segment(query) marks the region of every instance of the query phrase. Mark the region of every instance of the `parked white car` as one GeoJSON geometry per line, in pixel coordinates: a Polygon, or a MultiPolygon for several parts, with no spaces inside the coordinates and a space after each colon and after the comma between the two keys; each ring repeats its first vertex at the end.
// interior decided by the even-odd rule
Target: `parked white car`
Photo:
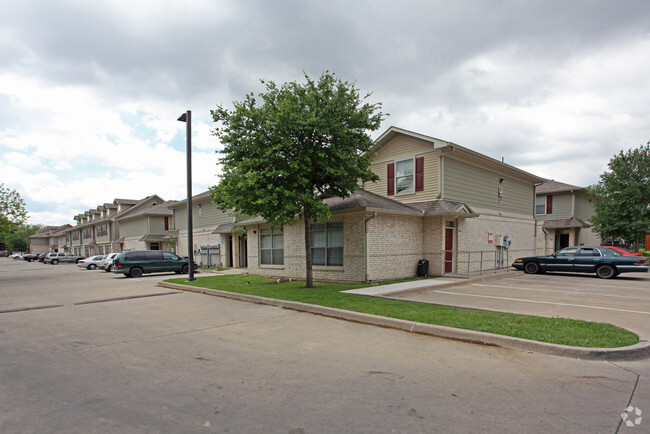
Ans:
{"type": "Polygon", "coordinates": [[[23,259],[24,254],[22,253],[15,253],[10,255],[9,254],[9,258],[16,259],[23,259]]]}
{"type": "Polygon", "coordinates": [[[103,264],[104,255],[98,255],[90,257],[81,260],[76,264],[81,268],[85,268],[90,270],[94,270],[95,269],[102,264],[103,264]]]}
{"type": "Polygon", "coordinates": [[[120,254],[118,253],[110,253],[106,255],[105,254],[104,258],[98,266],[101,269],[106,270],[104,271],[109,272],[112,270],[113,262],[114,258],[120,254]]]}

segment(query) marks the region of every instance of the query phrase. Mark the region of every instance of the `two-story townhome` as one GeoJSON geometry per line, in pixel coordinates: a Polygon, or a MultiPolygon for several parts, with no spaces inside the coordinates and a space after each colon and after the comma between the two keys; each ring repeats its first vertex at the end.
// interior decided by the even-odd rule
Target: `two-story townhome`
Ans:
{"type": "MultiPolygon", "coordinates": [[[[196,262],[203,266],[240,268],[247,266],[247,249],[246,234],[234,232],[238,216],[220,211],[210,197],[210,191],[206,191],[192,197],[192,230],[193,244],[192,249],[196,262]]],[[[188,256],[188,239],[187,200],[185,199],[170,206],[173,212],[174,232],[176,243],[176,253],[182,256],[188,256]]]]}
{"type": "MultiPolygon", "coordinates": [[[[429,262],[428,275],[467,274],[509,266],[509,256],[533,255],[535,248],[535,186],[544,180],[529,173],[456,144],[397,128],[391,127],[377,139],[373,151],[374,159],[370,168],[381,178],[376,183],[366,183],[363,190],[346,199],[334,198],[323,199],[334,215],[331,221],[312,225],[313,279],[345,281],[372,281],[415,277],[420,259],[429,262]]],[[[305,278],[304,223],[298,223],[272,228],[258,217],[241,222],[248,234],[248,269],[250,273],[268,276],[305,278]]]]}
{"type": "MultiPolygon", "coordinates": [[[[139,200],[127,199],[116,199],[111,203],[105,203],[95,208],[75,216],[76,225],[69,227],[66,231],[66,236],[68,240],[69,250],[75,254],[86,257],[98,254],[105,254],[124,250],[124,238],[120,236],[120,231],[118,218],[126,216],[130,213],[149,208],[153,205],[165,202],[159,195],[152,195],[139,200]]],[[[141,236],[146,235],[144,232],[141,236]]]]}
{"type": "Polygon", "coordinates": [[[119,224],[120,238],[123,250],[170,250],[170,232],[173,227],[172,218],[173,214],[170,206],[174,205],[177,201],[166,201],[161,203],[149,201],[149,206],[145,206],[147,202],[134,206],[121,216],[117,216],[115,220],[119,224]]]}
{"type": "Polygon", "coordinates": [[[59,226],[47,226],[38,230],[38,231],[29,237],[30,249],[30,253],[42,253],[54,251],[56,252],[61,251],[69,251],[65,250],[69,244],[65,237],[66,231],[72,225],[66,224],[59,226]]]}
{"type": "Polygon", "coordinates": [[[546,180],[543,184],[537,187],[535,211],[538,223],[537,239],[537,255],[549,254],[571,245],[601,245],[601,240],[599,235],[593,232],[589,225],[589,221],[595,214],[594,205],[585,188],[550,180],[546,180]]]}

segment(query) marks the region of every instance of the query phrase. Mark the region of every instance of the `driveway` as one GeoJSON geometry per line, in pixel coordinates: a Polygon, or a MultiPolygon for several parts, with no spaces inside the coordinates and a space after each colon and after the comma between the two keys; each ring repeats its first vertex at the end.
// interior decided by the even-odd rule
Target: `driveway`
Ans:
{"type": "MultiPolygon", "coordinates": [[[[0,433],[40,433],[261,432],[306,433],[517,432],[623,432],[622,411],[630,405],[645,412],[650,411],[649,368],[647,361],[621,362],[586,361],[466,343],[420,335],[257,304],[158,288],[154,283],[169,276],[154,275],[139,279],[127,279],[99,271],[87,271],[66,265],[27,264],[0,258],[0,433]]],[[[647,422],[643,422],[630,432],[642,432],[647,422]]]]}
{"type": "Polygon", "coordinates": [[[638,334],[642,340],[650,340],[650,277],[647,273],[623,274],[614,279],[600,279],[592,275],[552,273],[530,275],[514,271],[479,279],[457,282],[452,285],[441,285],[388,295],[388,298],[504,312],[509,312],[551,317],[562,317],[608,323],[625,328],[638,334]]]}

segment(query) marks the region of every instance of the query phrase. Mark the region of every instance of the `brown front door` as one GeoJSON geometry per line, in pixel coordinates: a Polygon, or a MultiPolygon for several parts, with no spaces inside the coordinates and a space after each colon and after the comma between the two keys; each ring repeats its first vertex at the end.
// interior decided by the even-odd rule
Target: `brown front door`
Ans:
{"type": "Polygon", "coordinates": [[[454,232],[454,228],[445,228],[445,254],[444,269],[445,273],[449,273],[453,272],[453,249],[454,241],[453,243],[454,232]]]}
{"type": "Polygon", "coordinates": [[[558,237],[558,244],[556,250],[557,251],[569,246],[569,234],[559,234],[558,237]]]}

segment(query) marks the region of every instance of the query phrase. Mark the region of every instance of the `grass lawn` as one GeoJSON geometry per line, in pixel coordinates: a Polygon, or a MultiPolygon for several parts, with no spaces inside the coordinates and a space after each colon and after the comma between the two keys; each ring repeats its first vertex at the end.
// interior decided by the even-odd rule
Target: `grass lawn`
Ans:
{"type": "Polygon", "coordinates": [[[169,279],[167,282],[284,300],[293,301],[406,320],[429,324],[486,332],[544,342],[565,345],[596,348],[610,348],[628,346],[639,342],[638,336],[632,332],[607,324],[561,318],[550,318],[516,314],[491,312],[384,299],[341,293],[341,291],[368,286],[363,284],[314,283],[318,288],[306,289],[301,281],[277,283],[273,279],[244,275],[228,275],[224,276],[204,277],[189,283],[186,278],[169,279]]]}

